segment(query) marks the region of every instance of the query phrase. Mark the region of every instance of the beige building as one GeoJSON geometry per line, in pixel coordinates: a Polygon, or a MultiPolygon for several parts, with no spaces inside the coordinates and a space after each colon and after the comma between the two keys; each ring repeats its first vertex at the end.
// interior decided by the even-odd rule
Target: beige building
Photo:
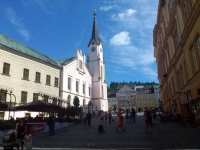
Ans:
{"type": "Polygon", "coordinates": [[[131,84],[129,87],[129,85],[119,86],[123,87],[116,93],[116,96],[118,100],[118,106],[125,110],[133,108],[138,111],[138,109],[141,110],[143,110],[147,108],[150,109],[156,108],[156,97],[155,97],[153,85],[144,85],[136,86],[131,84]]]}
{"type": "Polygon", "coordinates": [[[139,110],[143,110],[149,108],[147,109],[152,109],[156,107],[156,101],[155,94],[153,93],[150,94],[146,93],[139,93],[141,94],[137,93],[139,94],[135,95],[136,103],[136,108],[137,112],[139,110]]]}
{"type": "Polygon", "coordinates": [[[173,114],[178,115],[183,117],[188,116],[196,116],[196,112],[200,106],[200,0],[160,0],[158,10],[157,22],[154,29],[154,56],[156,59],[158,71],[158,80],[159,78],[161,97],[163,102],[163,106],[164,110],[172,112],[173,114]]]}
{"type": "MultiPolygon", "coordinates": [[[[6,102],[9,106],[11,100],[11,107],[10,116],[14,116],[14,104],[16,106],[27,103],[32,102],[39,99],[44,100],[42,96],[47,95],[50,97],[54,97],[59,98],[59,84],[61,67],[59,63],[56,61],[24,45],[5,36],[0,33],[0,73],[1,71],[0,78],[0,102],[4,103],[6,102]]],[[[20,117],[24,117],[30,115],[34,117],[39,113],[32,113],[25,111],[23,112],[15,112],[15,116],[20,117]]],[[[8,119],[9,111],[0,111],[0,115],[6,119],[8,119]]],[[[48,103],[48,99],[45,99],[46,100],[48,103]]]]}
{"type": "Polygon", "coordinates": [[[134,97],[134,95],[138,94],[136,92],[136,91],[129,87],[130,86],[124,85],[116,94],[116,95],[118,102],[118,107],[119,107],[125,110],[127,109],[131,109],[132,108],[136,109],[136,105],[134,97]]]}
{"type": "Polygon", "coordinates": [[[118,100],[116,96],[116,95],[115,91],[114,93],[108,93],[108,110],[113,110],[115,106],[117,112],[118,108],[118,100]]]}

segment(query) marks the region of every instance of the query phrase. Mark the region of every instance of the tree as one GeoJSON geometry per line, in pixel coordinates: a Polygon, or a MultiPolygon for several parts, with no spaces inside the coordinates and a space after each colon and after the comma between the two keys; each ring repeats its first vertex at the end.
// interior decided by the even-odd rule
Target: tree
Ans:
{"type": "Polygon", "coordinates": [[[78,97],[76,96],[75,95],[73,103],[75,107],[79,107],[80,106],[80,102],[78,97]]]}

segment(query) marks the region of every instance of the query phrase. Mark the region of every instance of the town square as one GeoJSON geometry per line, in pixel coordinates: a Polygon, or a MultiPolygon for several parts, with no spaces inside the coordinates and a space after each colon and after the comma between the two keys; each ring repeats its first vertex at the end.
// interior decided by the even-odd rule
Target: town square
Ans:
{"type": "Polygon", "coordinates": [[[112,0],[108,1],[100,0],[78,0],[74,1],[68,0],[51,1],[47,0],[25,0],[13,1],[1,0],[0,11],[1,20],[0,25],[0,149],[6,150],[67,149],[150,149],[154,150],[167,149],[200,149],[200,16],[200,0],[112,0]]]}

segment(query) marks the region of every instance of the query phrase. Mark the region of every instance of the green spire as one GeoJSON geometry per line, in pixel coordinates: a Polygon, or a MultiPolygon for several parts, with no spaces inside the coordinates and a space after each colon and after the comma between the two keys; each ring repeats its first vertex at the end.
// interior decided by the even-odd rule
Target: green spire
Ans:
{"type": "Polygon", "coordinates": [[[96,16],[96,10],[94,10],[94,17],[93,24],[92,35],[88,45],[88,48],[92,41],[93,41],[98,45],[102,42],[98,34],[98,30],[96,16]]]}

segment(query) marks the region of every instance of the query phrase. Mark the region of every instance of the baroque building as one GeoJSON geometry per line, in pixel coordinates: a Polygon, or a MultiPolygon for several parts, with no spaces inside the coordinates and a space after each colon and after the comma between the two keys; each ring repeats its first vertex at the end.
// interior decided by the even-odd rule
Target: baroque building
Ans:
{"type": "Polygon", "coordinates": [[[196,112],[199,108],[200,104],[200,0],[159,0],[158,13],[157,18],[157,22],[154,28],[153,35],[154,39],[153,43],[154,47],[154,56],[156,59],[158,71],[158,80],[159,78],[161,96],[164,110],[169,111],[172,113],[181,117],[196,116],[196,112]]]}

